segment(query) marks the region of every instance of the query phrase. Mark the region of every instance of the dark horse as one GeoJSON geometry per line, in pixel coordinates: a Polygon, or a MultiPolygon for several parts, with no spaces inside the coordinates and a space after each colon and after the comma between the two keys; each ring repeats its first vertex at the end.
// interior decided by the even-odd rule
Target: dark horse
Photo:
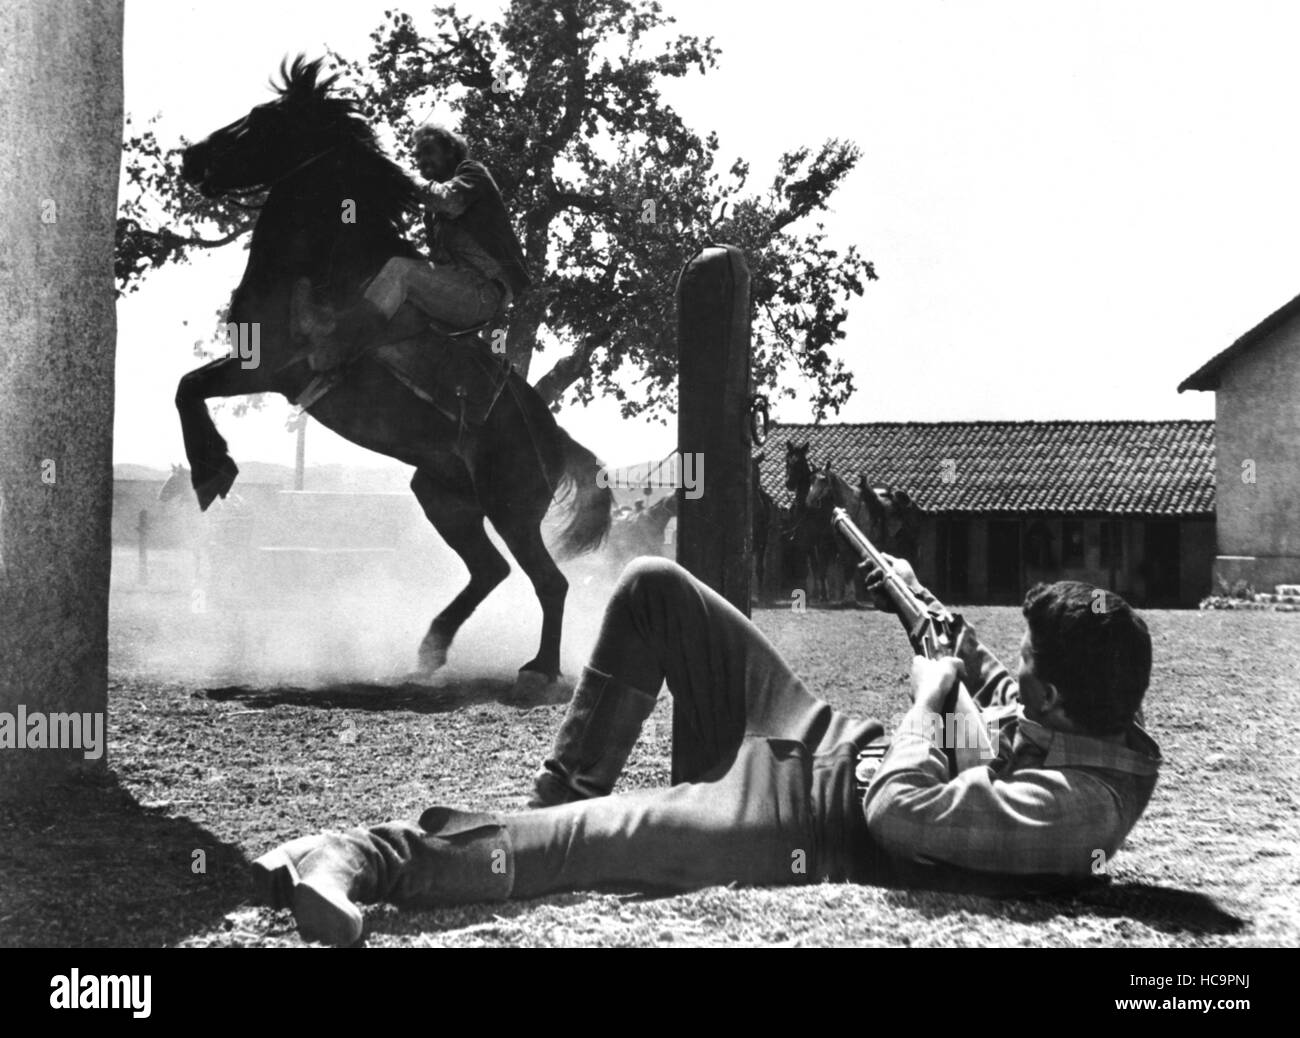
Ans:
{"type": "MultiPolygon", "coordinates": [[[[807,505],[810,511],[830,523],[830,512],[836,507],[844,508],[851,519],[880,551],[908,560],[914,567],[919,564],[918,551],[919,512],[905,491],[871,485],[864,473],[855,489],[835,472],[829,461],[822,470],[814,472],[807,498],[807,505]]],[[[858,557],[837,539],[842,567],[847,580],[851,574],[857,597],[863,597],[864,589],[858,557]]]]}
{"type": "MultiPolygon", "coordinates": [[[[238,471],[207,410],[206,399],[276,391],[295,402],[314,379],[291,332],[290,301],[297,281],[307,278],[319,296],[339,308],[356,301],[364,283],[392,256],[422,258],[402,234],[403,218],[419,211],[418,187],[408,175],[385,156],[353,101],[331,94],[333,77],[317,82],[321,63],[299,57],[282,75],[278,96],[184,151],[182,176],[208,197],[234,192],[267,191],[253,232],[248,265],[230,303],[228,322],[260,324],[260,363],[247,367],[239,355],[212,362],[183,376],[176,397],[194,487],[202,509],[229,491],[238,471]],[[340,217],[350,202],[353,221],[340,217]]],[[[563,613],[568,584],[544,544],[539,525],[558,489],[572,489],[571,516],[559,540],[566,555],[599,547],[609,529],[612,494],[598,485],[599,460],[560,429],[542,399],[513,370],[480,427],[469,430],[426,400],[440,387],[418,394],[369,353],[362,353],[339,383],[307,408],[315,419],[357,444],[416,467],[411,487],[431,523],[469,568],[469,583],[434,619],[419,648],[419,668],[426,674],[442,666],[457,630],[511,569],[483,528],[487,517],[531,581],[543,611],[539,653],[522,667],[520,677],[532,685],[558,677],[563,613]]],[[[392,339],[409,339],[413,332],[434,347],[441,336],[407,306],[397,313],[392,339]]]]}
{"type": "Polygon", "coordinates": [[[805,583],[810,569],[812,578],[809,598],[817,597],[828,601],[827,570],[839,551],[834,532],[829,521],[829,509],[809,508],[808,497],[815,471],[808,459],[809,444],[797,445],[789,441],[786,446],[786,487],[794,493],[786,525],[782,532],[786,563],[784,581],[798,587],[805,583]]]}
{"type": "MultiPolygon", "coordinates": [[[[853,488],[833,470],[832,464],[828,461],[821,470],[814,470],[806,501],[807,509],[819,528],[834,528],[831,524],[831,512],[837,507],[844,509],[853,523],[882,551],[893,550],[886,540],[888,515],[885,506],[875,493],[853,488]]],[[[837,557],[846,587],[853,586],[856,599],[864,597],[865,589],[857,555],[836,537],[837,557]]]]}

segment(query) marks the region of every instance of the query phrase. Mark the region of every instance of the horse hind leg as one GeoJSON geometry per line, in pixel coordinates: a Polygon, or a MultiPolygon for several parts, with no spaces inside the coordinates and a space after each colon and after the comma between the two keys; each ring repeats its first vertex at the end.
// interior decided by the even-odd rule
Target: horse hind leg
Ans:
{"type": "Polygon", "coordinates": [[[509,575],[510,566],[489,539],[483,524],[484,515],[471,490],[468,495],[438,482],[427,472],[418,469],[411,482],[411,488],[427,517],[444,540],[460,557],[470,572],[469,582],[459,593],[434,619],[420,646],[418,658],[419,672],[428,675],[445,665],[448,651],[459,629],[484,599],[509,575]]]}
{"type": "Polygon", "coordinates": [[[508,512],[492,521],[512,554],[530,580],[542,610],[542,627],[538,652],[534,658],[523,665],[515,689],[515,697],[526,698],[557,682],[560,675],[560,649],[565,602],[569,584],[553,559],[542,538],[539,518],[517,517],[508,512]]]}

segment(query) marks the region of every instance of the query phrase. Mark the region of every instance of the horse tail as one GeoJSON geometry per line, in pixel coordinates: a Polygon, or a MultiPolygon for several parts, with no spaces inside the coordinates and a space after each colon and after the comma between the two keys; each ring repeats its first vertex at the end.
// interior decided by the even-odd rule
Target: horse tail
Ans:
{"type": "Polygon", "coordinates": [[[560,486],[570,488],[575,492],[568,506],[569,520],[561,533],[559,542],[562,556],[571,557],[587,553],[598,549],[609,534],[612,516],[613,494],[609,485],[601,485],[597,477],[603,466],[593,453],[578,443],[566,432],[557,426],[564,465],[560,486]]]}

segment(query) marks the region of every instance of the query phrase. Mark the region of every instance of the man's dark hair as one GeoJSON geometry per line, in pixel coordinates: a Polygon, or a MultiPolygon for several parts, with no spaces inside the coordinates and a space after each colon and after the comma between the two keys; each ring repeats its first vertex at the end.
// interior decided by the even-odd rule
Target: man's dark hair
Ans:
{"type": "Polygon", "coordinates": [[[434,123],[425,123],[416,127],[412,134],[417,143],[420,139],[427,138],[435,140],[446,149],[457,166],[468,158],[468,145],[464,137],[452,130],[440,124],[434,123]]]}
{"type": "Polygon", "coordinates": [[[1082,729],[1092,734],[1105,735],[1121,732],[1136,715],[1149,682],[1152,659],[1151,639],[1145,621],[1118,595],[1079,581],[1062,581],[1051,584],[1036,584],[1027,594],[1022,609],[1029,631],[1035,673],[1040,679],[1055,686],[1063,696],[1065,714],[1082,729]]]}

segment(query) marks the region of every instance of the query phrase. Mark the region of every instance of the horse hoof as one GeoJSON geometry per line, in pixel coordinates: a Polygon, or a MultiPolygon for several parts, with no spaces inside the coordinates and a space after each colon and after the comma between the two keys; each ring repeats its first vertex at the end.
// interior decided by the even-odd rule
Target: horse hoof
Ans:
{"type": "Polygon", "coordinates": [[[535,670],[520,670],[513,686],[507,696],[507,702],[535,705],[567,703],[572,691],[568,683],[558,676],[554,677],[535,670]]]}
{"type": "Polygon", "coordinates": [[[446,665],[447,659],[446,649],[432,646],[422,646],[418,653],[417,672],[431,677],[446,665]]]}
{"type": "Polygon", "coordinates": [[[218,465],[213,473],[201,482],[195,483],[195,491],[201,511],[206,511],[217,497],[225,498],[230,490],[239,470],[233,460],[227,456],[218,465]]]}

